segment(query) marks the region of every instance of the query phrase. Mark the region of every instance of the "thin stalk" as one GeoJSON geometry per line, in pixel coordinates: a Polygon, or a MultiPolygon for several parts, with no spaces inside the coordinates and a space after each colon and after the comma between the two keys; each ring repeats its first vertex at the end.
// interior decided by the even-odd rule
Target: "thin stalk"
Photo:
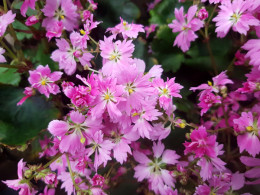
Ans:
{"type": "Polygon", "coordinates": [[[49,165],[55,161],[64,154],[60,153],[55,156],[53,157],[55,158],[53,158],[47,163],[43,166],[44,169],[48,167],[49,167],[49,165]]]}
{"type": "Polygon", "coordinates": [[[99,44],[90,36],[88,36],[92,42],[98,46],[99,44]]]}
{"type": "Polygon", "coordinates": [[[16,56],[8,46],[1,40],[0,41],[1,45],[6,49],[9,54],[10,54],[11,58],[16,59],[17,57],[16,56]]]}
{"type": "Polygon", "coordinates": [[[78,189],[78,187],[75,182],[74,175],[71,168],[70,161],[68,155],[69,154],[66,154],[66,158],[67,162],[70,175],[74,186],[77,191],[78,189]]]}
{"type": "Polygon", "coordinates": [[[7,4],[6,0],[3,0],[4,10],[7,12],[8,11],[7,4]]]}
{"type": "Polygon", "coordinates": [[[11,68],[18,69],[20,66],[11,65],[7,64],[0,64],[0,67],[3,68],[11,68]]]}

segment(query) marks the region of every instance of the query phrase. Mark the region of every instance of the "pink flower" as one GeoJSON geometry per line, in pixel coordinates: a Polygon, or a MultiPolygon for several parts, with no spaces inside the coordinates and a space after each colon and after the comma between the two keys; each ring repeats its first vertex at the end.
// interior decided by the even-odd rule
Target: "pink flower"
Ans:
{"type": "Polygon", "coordinates": [[[245,156],[241,156],[240,159],[240,161],[248,167],[252,167],[251,169],[246,171],[245,173],[245,177],[246,177],[250,179],[255,179],[257,180],[251,181],[246,181],[246,184],[254,184],[252,185],[260,184],[260,159],[258,158],[254,158],[245,156]]]}
{"type": "Polygon", "coordinates": [[[94,56],[88,52],[85,51],[81,46],[81,40],[82,38],[80,34],[76,32],[72,32],[70,35],[71,45],[70,44],[67,40],[63,39],[56,40],[58,48],[59,48],[52,53],[51,57],[54,61],[59,62],[59,68],[64,70],[67,75],[71,75],[75,73],[77,67],[77,63],[76,60],[78,59],[82,66],[84,67],[86,66],[91,67],[90,61],[94,56]]]}
{"type": "Polygon", "coordinates": [[[25,23],[27,26],[31,26],[39,22],[39,20],[38,16],[31,15],[33,16],[28,17],[25,23]]]}
{"type": "Polygon", "coordinates": [[[238,50],[235,54],[236,60],[234,63],[236,65],[244,65],[246,60],[245,56],[246,55],[242,53],[238,50]]]}
{"type": "Polygon", "coordinates": [[[197,15],[200,20],[204,20],[208,18],[208,12],[207,11],[204,7],[200,9],[197,15]]]}
{"type": "Polygon", "coordinates": [[[105,179],[104,177],[98,174],[95,174],[93,178],[92,179],[93,184],[91,185],[96,186],[98,186],[102,187],[104,185],[105,179]]]}
{"type": "Polygon", "coordinates": [[[190,42],[194,41],[198,36],[194,33],[204,26],[204,22],[197,18],[194,18],[197,10],[197,6],[196,5],[189,7],[188,13],[184,15],[184,8],[182,7],[178,10],[179,9],[175,8],[175,15],[176,19],[172,21],[172,23],[168,25],[171,29],[172,27],[172,32],[180,32],[177,36],[174,42],[174,46],[176,45],[181,48],[182,51],[184,52],[188,51],[190,46],[190,42]]]}
{"type": "Polygon", "coordinates": [[[135,23],[129,24],[129,23],[125,21],[120,17],[121,23],[117,25],[113,28],[108,28],[107,31],[110,31],[113,35],[117,35],[117,34],[121,33],[123,37],[123,39],[132,38],[137,38],[139,32],[145,32],[143,26],[144,25],[137,24],[133,24],[135,23]]]}
{"type": "Polygon", "coordinates": [[[26,87],[23,93],[26,95],[26,96],[21,99],[17,104],[17,106],[19,106],[23,104],[26,100],[27,99],[32,96],[35,95],[35,90],[31,87],[26,87]]]}
{"type": "Polygon", "coordinates": [[[206,155],[206,156],[211,157],[215,157],[216,155],[215,149],[216,137],[215,135],[211,135],[209,136],[207,132],[205,127],[201,126],[197,129],[192,131],[191,136],[190,134],[191,142],[186,142],[186,140],[184,144],[185,148],[184,154],[193,153],[194,153],[196,158],[197,157],[200,158],[206,155]]]}
{"type": "Polygon", "coordinates": [[[108,160],[111,160],[110,153],[111,155],[111,150],[113,149],[114,145],[111,141],[108,140],[103,138],[103,133],[100,131],[96,131],[98,132],[93,133],[90,139],[89,138],[89,143],[93,146],[86,149],[87,151],[87,156],[91,156],[94,152],[95,153],[94,162],[94,167],[96,171],[101,164],[105,164],[103,165],[106,166],[108,160]]]}
{"type": "Polygon", "coordinates": [[[165,150],[164,152],[164,145],[160,142],[159,141],[156,145],[155,141],[153,144],[153,159],[149,159],[146,155],[138,151],[134,151],[133,154],[134,158],[139,164],[134,168],[135,172],[134,176],[139,182],[145,180],[143,179],[147,179],[149,183],[149,188],[153,190],[156,194],[161,193],[162,195],[165,190],[166,190],[165,185],[170,187],[174,187],[174,184],[175,180],[169,171],[166,169],[165,164],[174,165],[177,163],[180,156],[176,154],[177,153],[173,150],[165,150]]]}
{"type": "Polygon", "coordinates": [[[4,49],[0,47],[0,63],[2,63],[6,62],[6,60],[4,56],[2,54],[6,53],[5,52],[5,50],[4,49]]]}
{"type": "Polygon", "coordinates": [[[104,80],[100,80],[98,84],[99,88],[99,94],[96,98],[95,103],[96,105],[92,108],[91,113],[93,118],[100,118],[105,111],[106,109],[112,121],[118,121],[120,116],[122,116],[122,112],[118,109],[117,104],[121,101],[125,99],[123,97],[122,99],[123,89],[121,85],[116,85],[116,79],[102,79],[104,80]]]}
{"type": "Polygon", "coordinates": [[[63,1],[57,0],[47,0],[45,5],[43,9],[42,10],[44,14],[47,18],[44,19],[42,25],[44,27],[46,27],[47,31],[51,30],[54,24],[57,24],[57,22],[61,22],[63,27],[68,31],[71,31],[77,27],[77,23],[78,13],[76,12],[77,8],[73,3],[72,0],[61,0],[63,1]]]}
{"type": "Polygon", "coordinates": [[[1,17],[0,15],[0,36],[1,38],[4,34],[8,25],[14,22],[14,18],[16,17],[16,14],[12,14],[12,12],[10,9],[5,15],[4,13],[1,17]]]}
{"type": "Polygon", "coordinates": [[[250,29],[250,26],[257,26],[260,24],[259,21],[247,10],[252,6],[252,2],[248,1],[240,0],[236,0],[232,1],[228,1],[223,4],[219,6],[220,10],[217,16],[212,20],[216,22],[217,29],[216,27],[217,36],[222,38],[226,36],[226,35],[232,26],[233,30],[242,34],[246,35],[248,30],[250,29]]]}
{"type": "Polygon", "coordinates": [[[248,41],[242,46],[243,49],[248,50],[247,55],[246,53],[245,58],[249,58],[250,59],[249,64],[255,66],[259,69],[260,69],[260,54],[259,56],[260,48],[260,40],[258,39],[252,39],[248,41]]]}
{"type": "Polygon", "coordinates": [[[49,27],[47,31],[46,36],[47,37],[49,41],[54,37],[58,37],[57,38],[61,36],[63,28],[63,23],[60,21],[56,21],[58,22],[53,22],[51,26],[49,27]]]}
{"type": "Polygon", "coordinates": [[[251,112],[245,113],[247,112],[242,112],[241,117],[233,120],[234,122],[234,126],[233,124],[235,131],[242,133],[244,134],[239,134],[237,137],[237,142],[241,153],[245,150],[254,157],[260,152],[260,143],[259,139],[260,129],[260,116],[256,121],[253,117],[253,115],[251,112]]]}
{"type": "Polygon", "coordinates": [[[29,7],[34,10],[35,10],[35,2],[38,0],[24,0],[24,1],[21,7],[21,16],[22,14],[25,18],[26,17],[26,13],[28,9],[28,7],[29,7]]]}
{"type": "Polygon", "coordinates": [[[217,96],[212,93],[208,90],[204,90],[201,94],[199,99],[200,103],[197,105],[201,108],[202,108],[201,112],[201,116],[209,110],[214,104],[221,103],[221,97],[219,96],[217,96]]]}
{"type": "Polygon", "coordinates": [[[15,190],[19,190],[19,195],[32,195],[36,193],[34,189],[30,187],[32,186],[31,185],[28,180],[24,180],[23,176],[23,172],[27,169],[25,166],[26,163],[23,162],[23,159],[21,159],[18,163],[17,173],[18,175],[18,179],[14,180],[10,180],[2,181],[4,183],[10,188],[11,188],[15,190]]]}
{"type": "Polygon", "coordinates": [[[60,92],[59,86],[53,82],[60,80],[59,79],[61,78],[62,74],[62,72],[56,71],[52,73],[51,72],[51,71],[47,64],[45,67],[41,65],[40,65],[33,71],[29,71],[30,76],[28,79],[29,82],[33,88],[37,89],[40,93],[45,95],[48,99],[50,94],[56,94],[60,92]]]}
{"type": "Polygon", "coordinates": [[[147,26],[144,28],[146,32],[146,38],[148,38],[150,34],[150,33],[154,32],[157,26],[157,24],[152,24],[149,26],[147,26]]]}
{"type": "Polygon", "coordinates": [[[180,89],[184,88],[180,85],[181,84],[175,83],[175,78],[171,78],[169,81],[168,77],[166,82],[164,82],[162,78],[157,78],[153,80],[153,86],[157,89],[159,97],[159,102],[160,106],[166,110],[167,110],[172,102],[172,98],[175,97],[181,98],[182,97],[180,94],[180,89]]]}
{"type": "Polygon", "coordinates": [[[96,131],[100,126],[100,125],[99,121],[93,121],[90,117],[90,115],[86,120],[85,116],[77,111],[72,111],[70,114],[70,121],[68,120],[69,121],[54,120],[49,123],[48,128],[49,131],[52,135],[61,137],[61,141],[59,145],[59,148],[62,153],[66,152],[70,152],[72,154],[76,154],[76,153],[81,151],[85,147],[86,143],[86,139],[91,135],[90,131],[96,131]]]}
{"type": "Polygon", "coordinates": [[[128,66],[131,61],[132,54],[134,50],[134,45],[131,40],[127,41],[126,40],[122,41],[119,40],[115,42],[113,42],[113,38],[112,36],[110,37],[104,37],[104,41],[100,41],[100,45],[101,55],[103,58],[103,63],[102,72],[106,75],[111,75],[113,76],[125,66],[128,66]]]}

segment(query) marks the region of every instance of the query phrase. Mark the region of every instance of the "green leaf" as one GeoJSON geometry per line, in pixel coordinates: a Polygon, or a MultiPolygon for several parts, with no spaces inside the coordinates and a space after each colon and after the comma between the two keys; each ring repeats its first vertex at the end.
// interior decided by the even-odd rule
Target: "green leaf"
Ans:
{"type": "MultiPolygon", "coordinates": [[[[14,29],[25,30],[30,30],[29,28],[20,22],[16,20],[12,23],[12,24],[14,28],[14,29]]],[[[32,37],[33,36],[32,33],[16,32],[16,33],[18,40],[22,40],[26,38],[28,39],[32,37]]]]}
{"type": "Polygon", "coordinates": [[[38,134],[42,129],[46,129],[49,122],[54,119],[58,117],[58,111],[51,102],[47,102],[43,97],[32,97],[26,100],[26,102],[21,106],[16,105],[23,96],[22,91],[24,90],[17,88],[4,86],[0,88],[0,142],[9,145],[20,145],[24,144],[29,140],[38,135],[38,134]]]}
{"type": "Polygon", "coordinates": [[[163,58],[161,61],[161,63],[165,71],[170,71],[175,72],[180,68],[181,64],[184,60],[184,54],[180,53],[173,53],[173,54],[165,56],[163,58]]]}
{"type": "Polygon", "coordinates": [[[18,86],[19,83],[21,79],[20,74],[16,72],[18,70],[11,68],[0,68],[0,83],[5,84],[9,84],[11,85],[18,86]]]}

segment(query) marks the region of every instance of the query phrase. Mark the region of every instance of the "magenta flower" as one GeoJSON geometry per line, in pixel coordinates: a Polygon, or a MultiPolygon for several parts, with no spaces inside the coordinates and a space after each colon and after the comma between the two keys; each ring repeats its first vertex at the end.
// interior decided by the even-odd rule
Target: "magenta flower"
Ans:
{"type": "Polygon", "coordinates": [[[260,24],[259,20],[254,17],[251,12],[247,10],[251,8],[253,2],[241,0],[235,0],[233,1],[227,1],[223,4],[219,6],[220,10],[217,16],[212,20],[216,22],[217,29],[216,27],[216,30],[217,36],[222,38],[226,36],[226,35],[232,26],[233,31],[240,32],[238,33],[246,35],[248,30],[250,29],[250,26],[257,26],[260,24]]]}
{"type": "Polygon", "coordinates": [[[28,180],[24,179],[23,173],[27,168],[25,166],[26,163],[23,162],[23,159],[21,159],[18,163],[17,173],[18,175],[18,179],[14,180],[10,180],[2,181],[4,183],[10,188],[11,188],[15,190],[19,190],[19,195],[32,195],[36,193],[36,192],[31,186],[30,182],[28,180]]]}
{"type": "Polygon", "coordinates": [[[45,95],[48,99],[50,94],[56,94],[60,92],[59,86],[56,84],[54,82],[59,80],[61,77],[63,73],[58,71],[56,71],[52,73],[51,72],[51,71],[47,64],[45,67],[41,65],[40,65],[33,71],[29,71],[30,76],[28,79],[29,82],[33,88],[37,89],[40,93],[45,95]]]}
{"type": "Polygon", "coordinates": [[[21,7],[21,16],[22,14],[25,18],[26,17],[26,13],[29,7],[34,10],[35,10],[35,2],[38,0],[24,0],[24,1],[21,7]]]}
{"type": "Polygon", "coordinates": [[[166,169],[165,164],[172,165],[173,165],[177,164],[180,157],[174,150],[168,150],[168,149],[164,151],[164,145],[160,142],[159,141],[156,145],[155,141],[153,144],[153,159],[149,159],[145,154],[138,151],[134,151],[133,154],[134,158],[139,164],[134,168],[135,172],[134,177],[140,182],[144,180],[145,179],[147,179],[149,183],[149,188],[155,192],[157,194],[162,194],[166,190],[165,185],[170,187],[174,187],[175,178],[170,174],[172,173],[166,169]]]}
{"type": "Polygon", "coordinates": [[[0,63],[2,63],[6,62],[6,60],[4,56],[2,55],[6,52],[5,51],[4,49],[0,47],[0,63]]]}
{"type": "Polygon", "coordinates": [[[234,121],[234,125],[233,125],[236,132],[240,133],[237,137],[237,142],[241,153],[245,150],[254,157],[260,152],[260,142],[259,138],[260,130],[260,116],[257,120],[253,118],[253,114],[251,112],[245,113],[247,112],[242,112],[241,117],[232,121],[234,121]]]}
{"type": "Polygon", "coordinates": [[[38,16],[31,15],[33,16],[28,17],[25,23],[27,26],[31,26],[39,22],[39,20],[38,16]]]}
{"type": "Polygon", "coordinates": [[[145,26],[144,28],[146,32],[146,38],[148,38],[150,34],[150,33],[154,32],[157,26],[157,24],[152,24],[149,26],[145,26]]]}
{"type": "Polygon", "coordinates": [[[123,39],[132,38],[137,38],[139,32],[145,32],[143,26],[144,25],[137,24],[133,24],[135,23],[130,24],[124,20],[120,17],[120,24],[119,24],[112,28],[108,28],[107,31],[110,31],[113,35],[117,35],[117,34],[121,33],[123,37],[123,39]]]}
{"type": "Polygon", "coordinates": [[[27,99],[32,96],[35,95],[35,90],[31,87],[26,87],[23,93],[26,95],[26,96],[21,99],[17,104],[17,106],[19,106],[23,104],[26,100],[27,99]]]}
{"type": "Polygon", "coordinates": [[[1,17],[0,15],[0,36],[1,38],[4,34],[8,25],[14,22],[14,20],[16,16],[16,14],[12,14],[12,12],[10,9],[5,15],[4,13],[1,17]]]}
{"type": "Polygon", "coordinates": [[[207,11],[204,7],[200,9],[197,15],[200,20],[204,20],[208,18],[208,12],[207,11]]]}
{"type": "Polygon", "coordinates": [[[208,135],[208,134],[205,127],[201,126],[197,129],[193,130],[190,136],[191,140],[191,142],[186,142],[186,140],[184,144],[185,148],[184,154],[193,153],[194,153],[196,158],[200,158],[206,155],[206,156],[211,157],[215,157],[216,155],[215,149],[216,137],[215,135],[208,135]]]}
{"type": "Polygon", "coordinates": [[[91,138],[89,139],[89,143],[93,146],[91,147],[86,149],[87,153],[87,156],[91,156],[94,152],[95,153],[94,162],[94,167],[96,171],[101,164],[105,164],[103,165],[106,166],[108,160],[111,160],[110,153],[111,155],[111,150],[113,149],[114,145],[112,142],[106,139],[106,141],[103,137],[103,133],[100,131],[96,131],[96,132],[92,134],[91,138]]]}
{"type": "Polygon", "coordinates": [[[100,41],[100,45],[101,55],[103,58],[103,64],[102,71],[104,75],[111,75],[113,76],[125,66],[127,67],[131,61],[132,59],[132,54],[134,50],[134,45],[131,40],[127,41],[126,40],[122,41],[119,40],[115,42],[113,42],[113,37],[111,36],[109,37],[104,37],[104,41],[100,41]]]}
{"type": "Polygon", "coordinates": [[[175,15],[176,19],[172,21],[172,23],[168,25],[171,29],[172,27],[172,32],[180,32],[177,36],[174,42],[173,46],[177,45],[184,52],[188,51],[190,46],[190,43],[195,40],[198,36],[194,33],[204,26],[204,22],[197,18],[195,18],[195,15],[197,10],[197,6],[195,5],[189,8],[188,12],[184,16],[184,8],[182,7],[178,10],[179,9],[175,8],[175,15]]]}
{"type": "Polygon", "coordinates": [[[77,27],[77,23],[78,13],[76,12],[77,8],[73,3],[72,0],[61,0],[63,1],[57,0],[46,0],[46,4],[42,10],[44,14],[47,18],[44,19],[42,25],[44,27],[46,27],[47,31],[51,30],[53,25],[60,21],[61,23],[62,21],[62,26],[68,31],[72,31],[77,27]]]}

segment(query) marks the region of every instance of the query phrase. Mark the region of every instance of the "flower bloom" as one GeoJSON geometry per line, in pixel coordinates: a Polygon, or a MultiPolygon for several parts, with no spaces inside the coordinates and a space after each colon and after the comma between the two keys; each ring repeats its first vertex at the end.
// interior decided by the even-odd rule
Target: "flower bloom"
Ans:
{"type": "Polygon", "coordinates": [[[28,17],[25,23],[27,26],[31,26],[39,22],[39,20],[38,16],[31,15],[33,16],[28,17]]]}
{"type": "Polygon", "coordinates": [[[228,1],[223,4],[219,6],[220,10],[217,16],[212,20],[216,22],[217,29],[216,27],[216,30],[217,36],[221,38],[225,37],[228,32],[230,30],[231,26],[233,30],[242,34],[246,35],[248,30],[250,29],[250,26],[257,26],[260,24],[259,20],[254,17],[251,12],[247,10],[251,8],[253,2],[242,0],[235,0],[233,1],[228,1]]]}
{"type": "Polygon", "coordinates": [[[5,51],[4,49],[0,47],[0,63],[2,63],[6,62],[6,60],[4,56],[2,55],[6,52],[5,51]]]}
{"type": "Polygon", "coordinates": [[[124,39],[131,38],[137,38],[139,32],[145,32],[143,26],[144,25],[137,24],[133,24],[135,23],[129,24],[129,23],[125,21],[120,17],[120,24],[117,25],[113,28],[108,28],[107,31],[110,31],[113,35],[117,35],[117,34],[121,33],[124,39]]]}
{"type": "Polygon", "coordinates": [[[26,163],[23,162],[23,159],[21,159],[18,163],[17,173],[18,175],[18,179],[14,180],[9,180],[3,181],[7,186],[15,190],[19,190],[19,195],[32,195],[36,193],[36,192],[31,186],[31,185],[28,180],[24,179],[24,172],[27,168],[25,166],[26,163]]]}
{"type": "Polygon", "coordinates": [[[12,14],[12,12],[10,9],[5,15],[4,13],[1,17],[0,15],[0,37],[4,35],[5,32],[8,25],[14,22],[14,17],[15,19],[16,14],[12,14]]]}
{"type": "Polygon", "coordinates": [[[164,191],[166,190],[165,186],[172,187],[176,186],[174,184],[175,180],[173,176],[174,175],[171,175],[170,171],[166,169],[166,165],[173,165],[177,164],[178,160],[181,157],[173,150],[163,150],[165,149],[164,145],[160,142],[159,141],[156,145],[155,141],[153,144],[153,154],[154,154],[152,159],[150,159],[143,153],[138,151],[134,151],[133,154],[134,158],[139,164],[134,168],[135,172],[134,177],[140,182],[144,180],[145,179],[147,179],[149,183],[149,188],[155,192],[157,194],[168,194],[164,191]]]}
{"type": "Polygon", "coordinates": [[[61,77],[63,73],[58,71],[51,73],[51,71],[48,65],[44,66],[40,65],[35,69],[37,70],[29,71],[30,76],[28,79],[29,82],[33,88],[37,89],[40,93],[45,95],[48,99],[50,94],[56,94],[60,92],[59,86],[56,84],[54,82],[59,80],[61,77]]]}
{"type": "Polygon", "coordinates": [[[21,7],[21,16],[22,14],[25,18],[26,17],[26,13],[29,7],[34,10],[35,8],[35,2],[38,0],[24,0],[24,1],[21,7]]]}
{"type": "Polygon", "coordinates": [[[171,29],[172,27],[172,32],[180,32],[177,36],[174,42],[174,46],[176,45],[181,48],[182,51],[185,52],[189,50],[190,44],[193,40],[194,41],[198,36],[194,33],[204,26],[204,22],[197,18],[195,18],[195,15],[197,10],[197,6],[195,5],[189,8],[188,12],[184,16],[184,8],[182,7],[178,10],[179,9],[175,8],[175,15],[176,19],[172,21],[172,23],[168,25],[171,29]]]}
{"type": "Polygon", "coordinates": [[[254,157],[260,152],[260,142],[259,138],[260,130],[260,117],[256,120],[251,112],[245,113],[247,112],[242,112],[241,117],[233,120],[234,124],[234,128],[236,132],[241,133],[243,133],[237,136],[237,142],[241,153],[245,150],[254,157]]]}

